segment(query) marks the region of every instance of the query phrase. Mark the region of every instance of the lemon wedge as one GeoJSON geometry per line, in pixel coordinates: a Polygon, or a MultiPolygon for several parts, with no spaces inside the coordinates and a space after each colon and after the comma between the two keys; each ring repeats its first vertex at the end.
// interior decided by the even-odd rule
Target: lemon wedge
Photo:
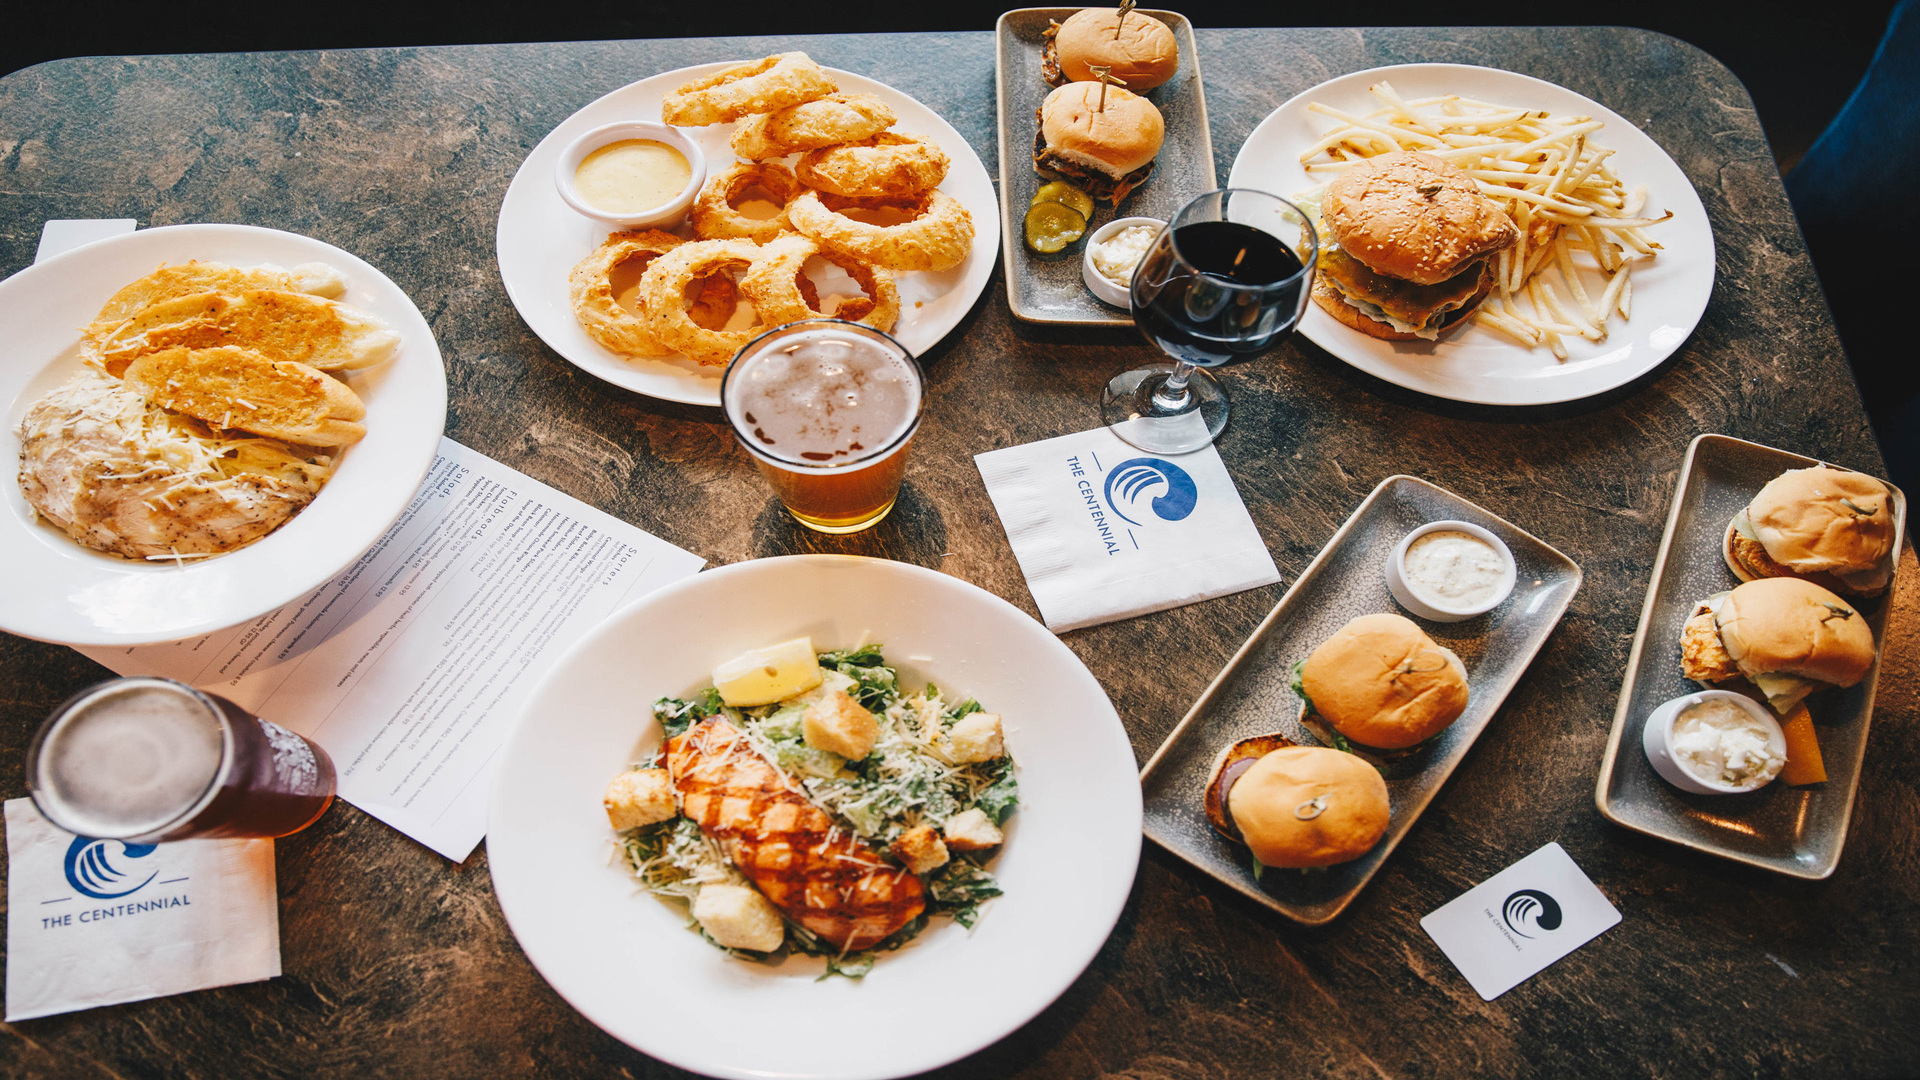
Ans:
{"type": "Polygon", "coordinates": [[[823,676],[810,638],[802,637],[778,644],[751,650],[714,668],[712,674],[713,685],[727,706],[748,707],[773,703],[811,689],[821,683],[823,676]]]}

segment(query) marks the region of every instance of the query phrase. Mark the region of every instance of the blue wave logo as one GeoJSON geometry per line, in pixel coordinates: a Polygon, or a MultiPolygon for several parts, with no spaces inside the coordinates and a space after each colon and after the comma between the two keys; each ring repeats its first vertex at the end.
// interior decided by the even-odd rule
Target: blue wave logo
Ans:
{"type": "Polygon", "coordinates": [[[67,851],[64,862],[65,875],[70,884],[83,895],[98,899],[112,899],[129,895],[143,887],[157,876],[157,870],[129,887],[120,887],[137,875],[137,870],[126,867],[123,860],[141,859],[153,853],[157,846],[76,836],[67,851]],[[118,853],[109,854],[112,845],[118,845],[118,853]]]}
{"type": "Polygon", "coordinates": [[[1151,495],[1150,509],[1163,521],[1179,521],[1190,515],[1197,502],[1197,485],[1182,468],[1161,459],[1144,457],[1123,461],[1108,474],[1105,483],[1105,501],[1117,516],[1137,526],[1142,523],[1126,513],[1130,509],[1139,514],[1137,504],[1144,497],[1151,495]]]}
{"type": "Polygon", "coordinates": [[[1559,904],[1549,895],[1538,890],[1524,889],[1511,894],[1503,904],[1502,915],[1508,927],[1515,933],[1530,939],[1535,936],[1522,929],[1523,924],[1542,931],[1555,931],[1562,923],[1562,911],[1559,904]]]}

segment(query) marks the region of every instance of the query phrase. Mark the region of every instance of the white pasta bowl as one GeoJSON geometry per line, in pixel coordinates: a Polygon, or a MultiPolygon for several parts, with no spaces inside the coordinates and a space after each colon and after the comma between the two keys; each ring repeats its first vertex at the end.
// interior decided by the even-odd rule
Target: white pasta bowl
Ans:
{"type": "Polygon", "coordinates": [[[500,905],[529,960],[567,1001],[614,1037],[673,1065],[720,1077],[871,1078],[903,1076],[938,1067],[993,1043],[1039,1013],[1077,978],[1107,938],[1131,889],[1141,845],[1142,810],[1136,763],[1126,733],[1099,683],[1057,637],[1005,600],[945,574],[901,563],[848,556],[814,555],[759,560],[718,568],[661,590],[616,613],[559,660],[536,691],[504,750],[490,801],[488,857],[500,905]],[[686,928],[684,911],[642,892],[615,854],[600,796],[609,779],[660,744],[650,702],[703,688],[712,667],[749,649],[805,635],[821,650],[878,641],[907,688],[933,681],[953,700],[971,696],[1003,717],[1020,784],[1020,807],[1006,822],[1006,842],[990,866],[1004,888],[971,931],[942,918],[906,948],[882,955],[864,980],[818,979],[825,962],[796,955],[775,966],[734,959],[686,928]]]}

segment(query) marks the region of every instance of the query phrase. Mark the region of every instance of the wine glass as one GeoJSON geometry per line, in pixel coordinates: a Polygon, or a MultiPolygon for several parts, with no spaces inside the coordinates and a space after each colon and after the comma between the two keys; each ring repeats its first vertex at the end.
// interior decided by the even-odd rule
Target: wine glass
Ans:
{"type": "Polygon", "coordinates": [[[1286,338],[1297,325],[1308,299],[1319,248],[1317,233],[1302,211],[1283,198],[1252,189],[1222,189],[1200,196],[1184,206],[1152,242],[1135,271],[1130,289],[1131,311],[1140,330],[1175,362],[1152,364],[1120,374],[1108,383],[1102,397],[1102,418],[1122,440],[1149,452],[1180,454],[1207,447],[1226,426],[1229,408],[1224,388],[1206,369],[1251,359],[1286,338]]]}

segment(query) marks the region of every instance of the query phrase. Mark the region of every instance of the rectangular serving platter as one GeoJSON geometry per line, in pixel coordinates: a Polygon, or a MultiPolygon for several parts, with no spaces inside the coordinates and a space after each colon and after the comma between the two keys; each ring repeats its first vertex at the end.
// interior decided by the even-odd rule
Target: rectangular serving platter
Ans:
{"type": "MultiPolygon", "coordinates": [[[[1697,601],[1740,584],[1725,563],[1721,550],[1727,524],[1769,480],[1785,471],[1822,464],[1815,459],[1718,434],[1702,434],[1688,446],[1627,666],[1594,793],[1600,813],[1617,824],[1697,850],[1797,877],[1819,880],[1833,874],[1843,847],[1862,765],[1879,670],[1877,662],[1862,682],[1848,689],[1824,691],[1808,699],[1828,776],[1825,783],[1794,788],[1778,782],[1746,795],[1701,796],[1680,792],[1655,774],[1641,746],[1645,718],[1661,703],[1701,687],[1680,674],[1680,632],[1697,601]]],[[[1893,587],[1884,596],[1858,604],[1881,645],[1893,587]]],[[[1888,484],[1894,495],[1896,570],[1904,536],[1904,493],[1888,484]]]]}
{"type": "Polygon", "coordinates": [[[1339,916],[1378,871],[1484,730],[1563,615],[1582,581],[1581,570],[1572,560],[1545,542],[1461,497],[1416,477],[1397,475],[1383,480],[1351,515],[1189,711],[1142,771],[1147,836],[1239,892],[1298,922],[1319,926],[1339,916]],[[1219,836],[1206,821],[1202,796],[1219,750],[1244,737],[1279,732],[1307,746],[1318,743],[1298,722],[1300,700],[1291,688],[1292,666],[1352,618],[1384,611],[1410,616],[1391,599],[1383,574],[1386,561],[1404,534],[1430,520],[1465,520],[1494,532],[1511,550],[1517,565],[1517,583],[1510,598],[1488,615],[1450,624],[1414,619],[1435,641],[1459,654],[1468,672],[1469,704],[1462,716],[1415,758],[1399,764],[1388,778],[1391,823],[1379,844],[1359,860],[1311,872],[1267,869],[1256,882],[1248,850],[1219,836]]]}
{"type": "MultiPolygon", "coordinates": [[[[1103,303],[1087,290],[1081,276],[1085,238],[1055,256],[1041,256],[1024,245],[1023,223],[1033,195],[1045,180],[1034,171],[1032,149],[1038,126],[1036,111],[1052,88],[1041,77],[1041,52],[1050,21],[1063,20],[1079,8],[1014,9],[999,16],[996,34],[996,90],[998,113],[1000,189],[1004,239],[1002,249],[1010,308],[1016,317],[1029,322],[1072,325],[1131,325],[1129,311],[1103,303]]],[[[1160,109],[1167,133],[1150,179],[1116,208],[1098,206],[1086,234],[1117,217],[1144,216],[1166,221],[1188,201],[1218,187],[1195,38],[1189,20],[1174,11],[1137,9],[1133,15],[1157,18],[1172,28],[1181,59],[1174,79],[1143,94],[1160,109]]]]}

